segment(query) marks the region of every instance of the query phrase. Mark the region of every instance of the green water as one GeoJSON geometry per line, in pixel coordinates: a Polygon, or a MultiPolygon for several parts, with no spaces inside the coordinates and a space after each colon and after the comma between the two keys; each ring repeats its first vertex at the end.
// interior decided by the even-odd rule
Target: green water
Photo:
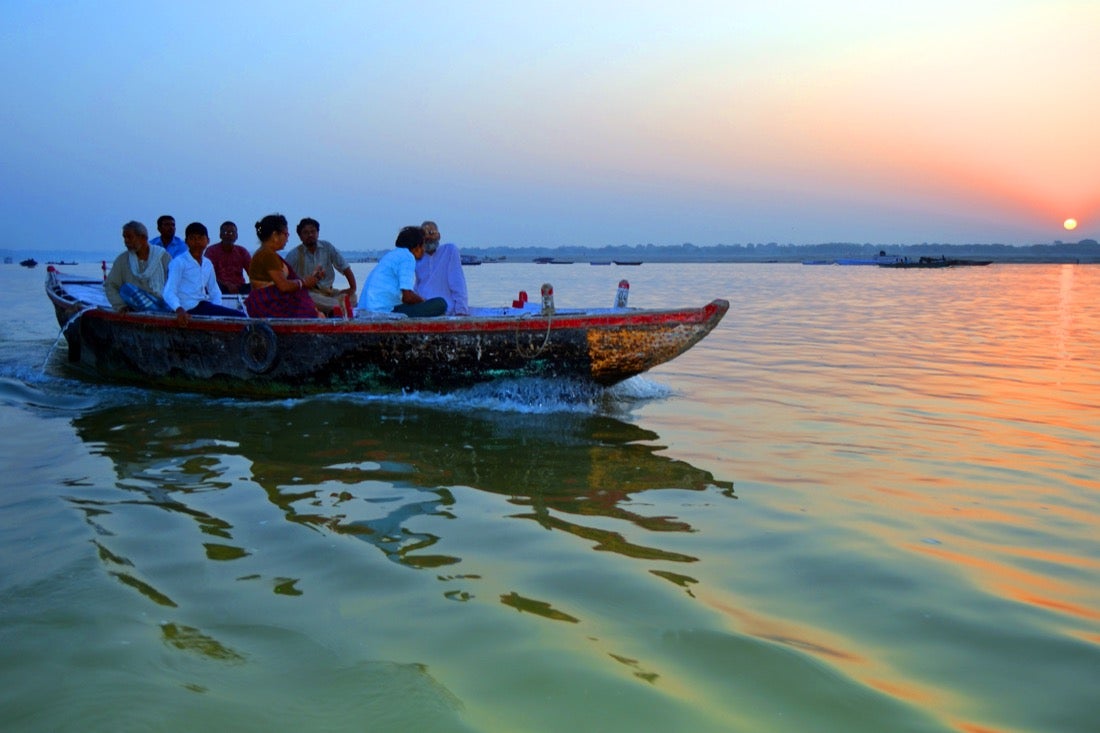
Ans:
{"type": "MultiPolygon", "coordinates": [[[[121,389],[76,381],[59,367],[40,272],[0,267],[5,320],[0,323],[0,407],[4,480],[0,498],[0,723],[18,731],[354,731],[1097,731],[1100,676],[1100,308],[1100,267],[1010,266],[919,272],[789,265],[646,265],[630,269],[632,305],[653,307],[728,297],[732,310],[715,334],[673,363],[591,400],[554,384],[522,384],[449,396],[349,397],[257,403],[121,389]]],[[[491,305],[552,278],[559,305],[612,299],[623,270],[582,266],[488,265],[467,270],[471,289],[491,305]]]]}

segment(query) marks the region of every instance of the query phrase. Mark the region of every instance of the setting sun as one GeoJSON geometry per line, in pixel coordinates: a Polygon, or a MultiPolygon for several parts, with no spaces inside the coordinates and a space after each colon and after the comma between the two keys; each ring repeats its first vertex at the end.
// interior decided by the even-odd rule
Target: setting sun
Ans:
{"type": "Polygon", "coordinates": [[[1076,228],[1078,223],[1075,218],[1067,218],[1063,223],[1063,227],[1067,230],[1072,230],[1076,228]]]}

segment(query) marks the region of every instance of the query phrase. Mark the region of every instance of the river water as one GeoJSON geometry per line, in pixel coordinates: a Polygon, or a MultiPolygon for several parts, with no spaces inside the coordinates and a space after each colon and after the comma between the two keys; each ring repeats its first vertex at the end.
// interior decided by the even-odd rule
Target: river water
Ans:
{"type": "MultiPolygon", "coordinates": [[[[550,281],[559,307],[612,304],[619,278],[628,277],[633,307],[674,306],[727,297],[731,310],[717,330],[681,358],[604,393],[522,382],[446,395],[342,396],[273,402],[244,402],[92,384],[66,372],[40,268],[0,266],[0,469],[0,722],[18,731],[628,731],[1096,733],[1100,723],[1100,266],[1012,265],[936,270],[758,264],[608,266],[488,264],[466,270],[474,303],[499,306],[550,281]]],[[[92,263],[69,269],[94,276],[92,263]]]]}

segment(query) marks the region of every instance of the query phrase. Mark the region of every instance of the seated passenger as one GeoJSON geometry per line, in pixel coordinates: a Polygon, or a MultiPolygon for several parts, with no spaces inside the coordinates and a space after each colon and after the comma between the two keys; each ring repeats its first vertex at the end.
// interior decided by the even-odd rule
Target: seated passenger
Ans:
{"type": "Polygon", "coordinates": [[[168,310],[161,297],[167,276],[168,265],[171,258],[164,248],[149,244],[147,228],[138,221],[130,221],[122,226],[122,235],[126,250],[116,258],[106,279],[104,287],[107,299],[116,311],[168,310]]]}
{"type": "Polygon", "coordinates": [[[245,302],[249,316],[259,318],[316,318],[322,316],[309,296],[308,288],[317,283],[321,276],[320,268],[306,277],[300,277],[283,259],[277,252],[285,247],[289,237],[288,222],[282,214],[269,214],[254,225],[261,245],[253,254],[249,270],[251,290],[245,302]]]}
{"type": "Polygon", "coordinates": [[[176,230],[176,225],[174,217],[170,215],[165,214],[158,217],[157,222],[157,228],[159,236],[151,240],[150,244],[162,247],[169,253],[170,257],[174,258],[187,252],[186,244],[175,234],[176,230]]]}
{"type": "MultiPolygon", "coordinates": [[[[365,289],[366,309],[371,312],[400,313],[410,317],[429,317],[443,315],[447,307],[446,301],[439,296],[426,300],[415,292],[416,272],[416,262],[424,255],[424,231],[420,227],[406,226],[400,230],[395,242],[396,249],[385,254],[371,271],[367,279],[365,289]]],[[[364,313],[360,308],[359,315],[364,313]]]]}
{"type": "Polygon", "coordinates": [[[209,241],[206,226],[195,221],[185,228],[185,240],[189,253],[173,258],[169,264],[167,278],[163,293],[164,300],[175,313],[178,325],[187,325],[191,315],[213,316],[244,317],[243,313],[221,305],[221,292],[216,279],[213,264],[203,256],[209,241]]]}
{"type": "Polygon", "coordinates": [[[350,297],[350,305],[357,305],[357,285],[354,273],[344,257],[332,243],[325,240],[319,240],[319,222],[312,218],[306,217],[301,220],[296,229],[301,243],[287,255],[286,260],[297,272],[312,272],[319,266],[322,270],[322,276],[315,286],[311,286],[308,292],[320,311],[327,315],[331,315],[335,307],[342,307],[344,296],[350,297]],[[336,271],[343,274],[348,283],[348,289],[338,290],[334,287],[336,271]]]}
{"type": "Polygon", "coordinates": [[[213,265],[218,284],[222,293],[246,295],[250,288],[244,277],[251,263],[251,255],[245,248],[237,244],[238,230],[235,222],[227,221],[220,226],[220,241],[208,247],[204,255],[213,265]]]}
{"type": "Polygon", "coordinates": [[[436,222],[426,221],[421,225],[425,233],[424,256],[416,262],[416,292],[426,299],[441,297],[447,302],[446,315],[469,315],[466,281],[461,262],[461,254],[454,244],[448,243],[440,245],[440,234],[436,222]]]}

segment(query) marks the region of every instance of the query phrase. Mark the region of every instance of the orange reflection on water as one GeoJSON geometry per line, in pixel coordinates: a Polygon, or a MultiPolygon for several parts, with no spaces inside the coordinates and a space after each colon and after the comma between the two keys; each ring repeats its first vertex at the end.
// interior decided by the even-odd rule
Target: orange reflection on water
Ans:
{"type": "Polygon", "coordinates": [[[974,580],[976,584],[988,587],[996,594],[1027,604],[1075,616],[1090,621],[1100,620],[1100,610],[1090,608],[1054,598],[1072,596],[1075,590],[1073,585],[1003,563],[962,553],[949,551],[941,547],[914,545],[910,549],[933,556],[945,561],[977,570],[974,580]]]}
{"type": "Polygon", "coordinates": [[[878,678],[872,678],[867,680],[868,685],[892,697],[923,706],[931,705],[937,698],[929,692],[908,684],[904,685],[897,682],[878,678]]]}
{"type": "Polygon", "coordinates": [[[959,722],[955,724],[958,729],[964,733],[1007,733],[1006,729],[992,728],[975,724],[959,722]]]}
{"type": "Polygon", "coordinates": [[[732,600],[720,598],[718,592],[703,588],[697,594],[702,602],[730,619],[736,632],[779,644],[823,658],[829,663],[841,666],[855,680],[894,698],[928,708],[942,707],[946,703],[944,691],[920,686],[911,682],[901,682],[902,676],[897,674],[893,680],[887,677],[893,670],[885,669],[875,655],[867,657],[842,648],[840,640],[825,642],[820,638],[827,632],[820,628],[808,629],[772,616],[764,616],[735,606],[732,600]]]}
{"type": "MultiPolygon", "coordinates": [[[[733,620],[738,632],[771,641],[835,660],[853,664],[865,664],[866,660],[856,655],[841,649],[838,645],[826,645],[823,641],[811,640],[808,628],[803,630],[790,623],[756,614],[735,606],[729,601],[721,599],[715,591],[700,589],[696,596],[705,604],[733,620]]],[[[824,632],[820,629],[813,629],[815,636],[821,636],[824,632]]]]}

